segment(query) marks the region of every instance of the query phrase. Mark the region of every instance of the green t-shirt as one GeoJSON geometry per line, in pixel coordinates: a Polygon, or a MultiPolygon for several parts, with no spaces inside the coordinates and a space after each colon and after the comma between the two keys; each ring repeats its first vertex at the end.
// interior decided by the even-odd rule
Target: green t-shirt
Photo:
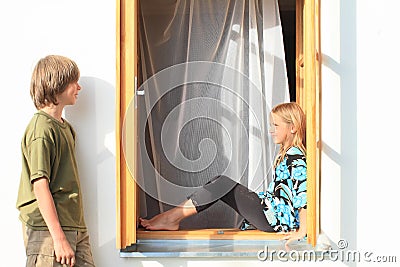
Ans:
{"type": "Polygon", "coordinates": [[[38,205],[33,190],[33,181],[38,178],[45,177],[49,180],[49,186],[55,205],[60,223],[64,230],[70,230],[85,231],[86,227],[83,214],[82,197],[80,187],[77,164],[75,157],[75,133],[71,125],[65,119],[62,123],[46,113],[42,111],[38,111],[31,120],[27,127],[21,143],[22,153],[22,168],[21,177],[17,201],[17,207],[20,212],[20,220],[29,227],[35,230],[47,230],[46,224],[39,210],[38,205]]]}

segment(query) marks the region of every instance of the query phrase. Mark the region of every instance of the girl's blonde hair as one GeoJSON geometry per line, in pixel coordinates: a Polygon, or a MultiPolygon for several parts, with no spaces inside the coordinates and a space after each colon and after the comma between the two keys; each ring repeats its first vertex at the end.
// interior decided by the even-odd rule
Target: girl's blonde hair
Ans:
{"type": "Polygon", "coordinates": [[[296,131],[293,135],[292,143],[286,146],[281,145],[279,153],[275,163],[275,165],[280,163],[283,159],[284,156],[289,148],[293,146],[298,147],[306,156],[306,121],[304,112],[298,104],[294,102],[287,103],[283,103],[276,106],[272,109],[271,114],[278,116],[284,121],[289,124],[293,125],[296,131]]]}
{"type": "Polygon", "coordinates": [[[56,55],[50,55],[39,60],[34,69],[31,80],[30,90],[30,94],[36,108],[40,109],[51,103],[57,106],[57,96],[63,92],[71,82],[75,82],[78,81],[80,74],[77,64],[67,57],[56,55]]]}

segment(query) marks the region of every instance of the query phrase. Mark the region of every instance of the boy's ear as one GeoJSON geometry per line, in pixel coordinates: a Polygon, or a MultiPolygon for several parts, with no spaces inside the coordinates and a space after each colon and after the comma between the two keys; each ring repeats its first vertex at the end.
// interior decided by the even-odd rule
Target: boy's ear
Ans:
{"type": "Polygon", "coordinates": [[[296,129],[292,126],[291,128],[291,132],[292,134],[296,133],[296,129]]]}

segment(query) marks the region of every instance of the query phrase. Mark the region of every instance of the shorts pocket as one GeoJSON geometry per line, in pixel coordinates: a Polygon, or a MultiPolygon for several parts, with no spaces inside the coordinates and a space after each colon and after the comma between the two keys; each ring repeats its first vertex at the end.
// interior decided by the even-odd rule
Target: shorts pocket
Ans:
{"type": "Polygon", "coordinates": [[[27,256],[27,260],[26,267],[50,267],[63,266],[61,265],[55,261],[55,257],[51,256],[36,254],[32,254],[27,256]]]}
{"type": "Polygon", "coordinates": [[[38,254],[47,256],[54,257],[55,254],[54,249],[52,237],[48,231],[36,231],[28,229],[29,233],[28,236],[28,240],[26,250],[27,256],[32,255],[38,254]]]}

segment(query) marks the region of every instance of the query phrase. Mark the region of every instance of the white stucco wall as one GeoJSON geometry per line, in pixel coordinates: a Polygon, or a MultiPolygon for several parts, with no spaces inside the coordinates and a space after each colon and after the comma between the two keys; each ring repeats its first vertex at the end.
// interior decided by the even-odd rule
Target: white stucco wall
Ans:
{"type": "Polygon", "coordinates": [[[400,177],[397,173],[398,165],[397,157],[400,146],[398,139],[399,106],[400,86],[398,82],[400,55],[398,51],[400,40],[398,36],[399,14],[400,2],[391,0],[377,2],[369,0],[370,1],[357,1],[361,3],[357,10],[357,89],[358,106],[357,104],[358,146],[357,150],[358,160],[359,193],[358,198],[358,219],[357,223],[359,227],[357,232],[359,245],[376,250],[387,255],[395,254],[400,255],[395,239],[397,230],[397,218],[395,214],[399,197],[400,177]],[[385,218],[383,222],[378,219],[385,218]]]}
{"type": "Polygon", "coordinates": [[[20,141],[25,127],[35,110],[29,95],[30,78],[34,65],[38,59],[48,54],[59,54],[67,56],[76,61],[81,71],[81,84],[83,88],[74,107],[66,109],[65,116],[74,126],[78,136],[77,143],[77,151],[85,204],[85,215],[93,246],[93,253],[100,266],[113,266],[120,261],[115,245],[115,159],[114,155],[115,141],[115,66],[116,14],[115,1],[82,1],[25,0],[21,1],[2,1],[0,5],[1,67],[1,78],[4,104],[0,106],[2,123],[1,140],[2,153],[1,158],[2,176],[5,182],[0,188],[2,199],[1,206],[3,213],[0,229],[2,266],[24,266],[25,258],[20,224],[15,206],[19,180],[21,158],[20,153],[20,141]],[[10,255],[16,256],[11,260],[10,255]]]}
{"type": "MultiPolygon", "coordinates": [[[[85,1],[24,0],[20,1],[1,1],[0,6],[0,66],[3,100],[0,109],[2,127],[1,131],[0,146],[2,150],[0,162],[3,182],[0,188],[2,217],[0,224],[0,266],[23,266],[25,258],[20,225],[15,205],[20,173],[20,141],[24,128],[35,110],[29,96],[29,83],[33,66],[39,58],[51,53],[65,55],[75,60],[81,69],[81,82],[83,89],[75,106],[66,110],[65,115],[75,127],[78,135],[77,148],[84,195],[86,219],[91,237],[94,256],[98,266],[222,266],[266,266],[265,262],[224,259],[217,261],[213,259],[121,259],[115,247],[115,166],[114,162],[115,60],[115,1],[85,1]]],[[[397,50],[400,45],[396,34],[398,30],[396,21],[399,3],[395,0],[372,1],[322,0],[322,105],[322,139],[321,228],[334,243],[343,238],[348,241],[350,248],[373,252],[377,255],[397,255],[399,262],[400,256],[396,248],[396,221],[395,217],[399,182],[396,154],[399,149],[396,127],[398,122],[397,98],[400,87],[397,82],[397,64],[400,60],[397,50]],[[389,219],[386,223],[377,218],[389,219]]]]}
{"type": "Polygon", "coordinates": [[[400,44],[398,33],[398,12],[399,2],[394,0],[378,1],[363,0],[359,1],[341,1],[321,0],[322,79],[322,146],[321,219],[321,228],[334,243],[344,238],[348,243],[350,248],[366,252],[373,252],[372,256],[387,255],[397,255],[397,263],[400,255],[395,245],[396,227],[395,211],[398,200],[399,175],[397,175],[397,162],[396,153],[399,149],[397,133],[394,129],[398,121],[398,102],[399,92],[397,64],[400,59],[397,49],[400,44]]]}

